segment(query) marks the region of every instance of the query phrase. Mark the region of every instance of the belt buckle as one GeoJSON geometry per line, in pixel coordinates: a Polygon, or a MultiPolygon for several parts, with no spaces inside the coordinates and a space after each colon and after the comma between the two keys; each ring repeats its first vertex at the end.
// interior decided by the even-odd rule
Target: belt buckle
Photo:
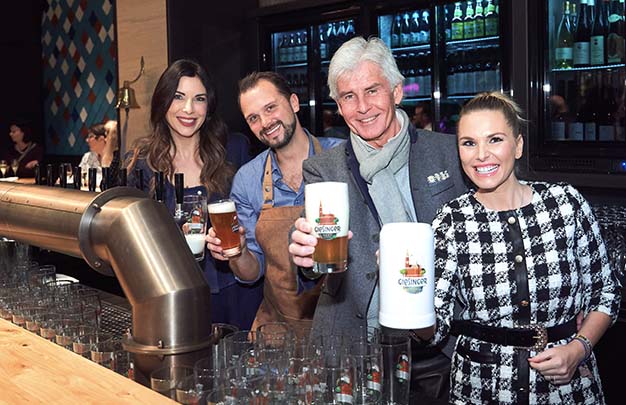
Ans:
{"type": "Polygon", "coordinates": [[[523,347],[526,349],[531,348],[533,351],[540,352],[544,350],[548,342],[548,335],[547,328],[537,324],[532,324],[528,325],[522,325],[521,328],[524,329],[530,329],[536,332],[533,337],[535,340],[535,344],[529,347],[523,347]]]}

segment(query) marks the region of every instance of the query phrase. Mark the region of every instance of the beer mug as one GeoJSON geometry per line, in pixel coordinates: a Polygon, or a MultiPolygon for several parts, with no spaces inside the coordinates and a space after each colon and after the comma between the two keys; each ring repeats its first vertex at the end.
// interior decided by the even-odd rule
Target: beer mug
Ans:
{"type": "Polygon", "coordinates": [[[434,299],[434,238],[431,226],[425,223],[388,223],[383,226],[380,234],[379,317],[380,324],[387,327],[397,329],[417,329],[432,326],[435,322],[434,299]]]}
{"type": "Polygon", "coordinates": [[[183,198],[182,210],[185,218],[185,222],[182,226],[183,233],[190,249],[197,261],[200,261],[204,259],[206,227],[207,223],[207,200],[206,196],[200,195],[188,195],[183,198]]]}
{"type": "Polygon", "coordinates": [[[225,199],[209,204],[208,208],[212,226],[217,236],[221,241],[221,245],[223,249],[223,256],[228,257],[238,256],[241,252],[239,228],[235,204],[231,199],[225,199]]]}
{"type": "Polygon", "coordinates": [[[322,182],[305,185],[305,203],[306,219],[313,228],[313,235],[317,237],[318,242],[313,255],[314,265],[313,271],[320,274],[344,272],[347,268],[349,217],[349,203],[347,183],[337,182],[322,182]]]}

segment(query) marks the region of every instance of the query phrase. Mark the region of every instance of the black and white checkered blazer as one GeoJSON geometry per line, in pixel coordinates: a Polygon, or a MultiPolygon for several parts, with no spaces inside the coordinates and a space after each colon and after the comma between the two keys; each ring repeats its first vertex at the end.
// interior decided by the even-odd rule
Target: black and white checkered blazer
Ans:
{"type": "MultiPolygon", "coordinates": [[[[580,312],[600,311],[616,319],[620,301],[620,286],[610,266],[599,228],[589,205],[576,189],[568,185],[532,182],[533,197],[530,204],[515,210],[498,212],[487,209],[470,192],[444,205],[432,223],[435,232],[437,278],[435,294],[437,321],[436,342],[449,334],[455,298],[459,300],[463,307],[460,318],[496,327],[518,327],[522,325],[517,304],[512,304],[516,289],[513,242],[508,231],[511,222],[519,221],[530,295],[531,322],[547,327],[559,325],[572,319],[580,312]]],[[[451,379],[451,402],[461,404],[516,403],[516,395],[511,383],[517,378],[513,347],[497,345],[462,336],[458,339],[456,349],[463,348],[471,351],[493,353],[497,364],[483,364],[456,353],[453,357],[451,379]]],[[[530,403],[576,404],[580,403],[599,404],[604,402],[597,366],[593,355],[589,363],[591,377],[581,377],[577,372],[569,384],[558,386],[550,384],[532,368],[530,372],[530,403]]],[[[548,347],[567,343],[567,339],[552,343],[548,347]]]]}

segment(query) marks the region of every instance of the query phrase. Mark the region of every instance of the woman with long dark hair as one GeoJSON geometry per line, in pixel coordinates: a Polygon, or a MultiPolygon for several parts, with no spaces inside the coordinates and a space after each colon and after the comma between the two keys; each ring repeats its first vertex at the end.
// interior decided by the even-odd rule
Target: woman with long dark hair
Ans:
{"type": "MultiPolygon", "coordinates": [[[[188,60],[178,60],[168,67],[158,81],[152,98],[150,119],[152,131],[149,135],[138,140],[127,158],[128,186],[137,186],[138,180],[135,169],[140,169],[144,178],[144,190],[152,195],[155,191],[154,172],[163,172],[165,180],[164,203],[173,214],[175,204],[174,173],[184,173],[185,195],[206,195],[209,202],[227,197],[236,168],[248,160],[236,157],[243,154],[237,151],[247,150],[246,138],[230,135],[225,124],[216,112],[217,101],[215,88],[208,74],[198,63],[188,60]]],[[[233,324],[241,328],[249,328],[262,298],[262,287],[257,285],[247,285],[238,281],[227,266],[220,263],[216,264],[208,253],[204,260],[204,275],[211,288],[212,296],[212,321],[233,324]]]]}
{"type": "MultiPolygon", "coordinates": [[[[3,157],[10,166],[17,162],[18,167],[17,172],[12,173],[12,176],[25,177],[34,177],[34,172],[35,166],[43,160],[44,152],[42,146],[35,142],[33,138],[32,130],[28,124],[15,122],[10,125],[10,130],[9,135],[14,145],[12,149],[11,147],[3,157]]],[[[14,171],[13,167],[11,170],[14,171]]]]}

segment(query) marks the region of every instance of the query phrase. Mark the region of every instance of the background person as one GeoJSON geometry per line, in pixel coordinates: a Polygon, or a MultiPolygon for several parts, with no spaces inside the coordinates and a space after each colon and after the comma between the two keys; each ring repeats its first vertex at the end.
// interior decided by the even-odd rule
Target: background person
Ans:
{"type": "Polygon", "coordinates": [[[34,169],[36,165],[43,161],[44,153],[43,147],[34,141],[31,127],[25,123],[19,123],[15,122],[10,125],[10,130],[9,135],[14,145],[4,154],[3,158],[10,167],[13,160],[16,160],[19,164],[17,172],[11,175],[24,178],[35,177],[34,169]]]}
{"type": "MultiPolygon", "coordinates": [[[[456,141],[453,136],[415,129],[403,109],[395,108],[403,99],[402,78],[390,49],[378,38],[365,39],[358,37],[344,43],[334,55],[330,63],[328,84],[333,98],[351,131],[350,136],[346,144],[307,159],[302,166],[306,184],[324,181],[347,182],[350,205],[350,230],[354,233],[348,248],[348,270],[343,273],[327,275],[324,279],[322,290],[315,314],[312,334],[317,335],[352,335],[355,331],[378,326],[378,279],[376,253],[379,243],[378,237],[383,224],[394,222],[431,222],[439,206],[467,190],[458,163],[456,141]]],[[[450,360],[439,348],[422,348],[415,344],[413,351],[411,386],[412,403],[440,403],[447,401],[450,360]]],[[[296,265],[310,268],[317,240],[311,233],[311,226],[301,217],[296,223],[289,250],[296,265]]],[[[305,281],[301,272],[303,286],[309,287],[317,281],[305,281]]]]}
{"type": "Polygon", "coordinates": [[[432,122],[432,110],[430,102],[419,102],[415,107],[411,118],[411,122],[418,128],[433,131],[432,122]]]}
{"type": "Polygon", "coordinates": [[[444,338],[451,330],[458,335],[451,375],[451,403],[492,403],[523,404],[604,403],[598,371],[592,349],[617,315],[620,302],[620,287],[610,266],[598,226],[587,201],[570,185],[519,181],[515,174],[515,161],[523,155],[520,108],[503,94],[493,92],[480,94],[463,107],[458,128],[459,153],[463,169],[475,186],[473,190],[444,205],[434,221],[437,277],[435,300],[437,319],[436,342],[444,338]],[[536,327],[547,328],[547,345],[531,337],[538,334],[536,327]],[[461,300],[461,321],[452,321],[454,301],[461,300]],[[577,333],[576,316],[583,313],[584,319],[577,333]]]}
{"type": "MultiPolygon", "coordinates": [[[[240,152],[243,139],[234,135],[227,145],[228,129],[216,112],[217,104],[215,88],[207,72],[198,63],[188,60],[178,60],[171,64],[160,77],[152,96],[150,120],[152,131],[148,136],[137,140],[133,150],[127,158],[128,184],[136,187],[138,181],[134,169],[142,170],[144,179],[144,191],[154,195],[154,171],[163,171],[165,179],[164,202],[173,215],[175,207],[174,173],[184,173],[185,195],[205,195],[210,203],[228,196],[235,168],[244,162],[230,162],[226,160],[229,148],[240,152]]],[[[229,268],[205,255],[204,265],[204,275],[211,289],[211,318],[213,322],[233,324],[244,330],[250,327],[262,296],[262,288],[258,285],[243,285],[237,282],[229,268]]]]}
{"type": "Polygon", "coordinates": [[[222,255],[221,241],[215,237],[214,229],[210,229],[206,240],[213,256],[219,260],[228,260],[229,266],[240,278],[252,281],[264,278],[264,299],[256,316],[254,327],[270,322],[289,322],[299,333],[309,329],[319,292],[317,288],[298,296],[296,277],[291,268],[287,247],[289,230],[302,211],[304,196],[304,187],[302,179],[302,160],[340,143],[339,139],[325,137],[317,139],[301,126],[297,114],[299,110],[299,100],[283,77],[273,72],[253,72],[239,82],[239,103],[242,113],[252,132],[268,148],[238,171],[234,179],[231,195],[236,204],[241,236],[242,254],[228,259],[222,255]]]}

